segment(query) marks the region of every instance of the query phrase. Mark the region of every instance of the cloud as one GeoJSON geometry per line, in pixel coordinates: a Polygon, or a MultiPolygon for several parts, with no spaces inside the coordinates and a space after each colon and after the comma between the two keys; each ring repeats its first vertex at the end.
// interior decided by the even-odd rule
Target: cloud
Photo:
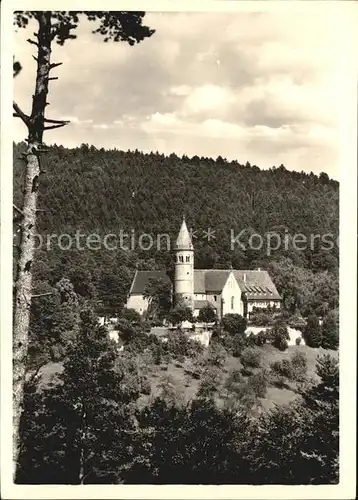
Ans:
{"type": "MultiPolygon", "coordinates": [[[[53,60],[65,62],[53,73],[60,79],[50,84],[48,117],[70,119],[72,125],[48,132],[48,140],[70,146],[87,142],[97,146],[184,153],[202,156],[219,155],[252,162],[264,167],[286,162],[287,169],[324,171],[338,177],[339,130],[338,109],[342,83],[345,77],[341,69],[342,49],[337,40],[337,19],[330,9],[323,9],[318,17],[307,10],[284,10],[270,12],[148,13],[144,21],[157,31],[152,37],[133,47],[120,43],[103,43],[101,36],[91,34],[92,25],[86,22],[80,25],[77,39],[53,48],[53,60]]],[[[29,30],[21,30],[15,35],[16,46],[15,55],[24,68],[15,81],[15,96],[25,111],[29,109],[35,74],[35,66],[31,57],[34,48],[25,42],[34,29],[30,22],[29,30]]],[[[24,129],[20,123],[15,123],[15,140],[23,139],[24,129]]]]}
{"type": "Polygon", "coordinates": [[[190,114],[194,114],[202,112],[212,112],[219,108],[224,111],[235,102],[234,94],[227,88],[216,85],[207,84],[195,88],[190,92],[188,94],[183,104],[184,112],[190,114]]]}

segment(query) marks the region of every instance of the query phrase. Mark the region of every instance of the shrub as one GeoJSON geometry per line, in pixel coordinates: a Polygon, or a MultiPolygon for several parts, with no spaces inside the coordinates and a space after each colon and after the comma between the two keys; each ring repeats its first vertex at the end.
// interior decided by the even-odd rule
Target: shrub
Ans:
{"type": "Polygon", "coordinates": [[[186,321],[192,322],[193,320],[192,310],[188,307],[183,304],[179,304],[174,307],[174,308],[170,310],[167,316],[168,321],[174,325],[179,325],[183,322],[186,321]]]}
{"type": "Polygon", "coordinates": [[[143,331],[147,333],[150,333],[152,326],[150,322],[148,321],[143,321],[141,326],[142,326],[143,331]]]}
{"type": "Polygon", "coordinates": [[[273,324],[273,318],[269,314],[262,312],[258,312],[253,314],[250,316],[250,323],[257,326],[269,326],[273,324]]]}
{"type": "Polygon", "coordinates": [[[247,382],[238,370],[234,370],[227,379],[224,386],[225,390],[225,405],[227,408],[236,409],[243,406],[247,409],[251,409],[258,403],[257,398],[265,396],[267,387],[267,375],[263,372],[251,376],[247,382]]]}
{"type": "Polygon", "coordinates": [[[283,351],[283,350],[287,349],[288,345],[289,335],[286,323],[282,320],[277,320],[273,326],[268,333],[268,338],[270,338],[273,346],[283,351]]]}
{"type": "Polygon", "coordinates": [[[295,343],[298,347],[301,343],[302,341],[302,338],[301,337],[297,337],[295,341],[295,343]]]}
{"type": "Polygon", "coordinates": [[[139,324],[141,321],[141,317],[139,313],[135,310],[130,308],[124,308],[121,313],[118,319],[124,319],[128,321],[129,323],[134,324],[139,324]]]}
{"type": "Polygon", "coordinates": [[[266,370],[261,370],[261,371],[250,376],[247,383],[249,390],[251,390],[255,396],[259,398],[263,398],[266,396],[268,381],[268,374],[266,370]]]}
{"type": "Polygon", "coordinates": [[[307,372],[307,358],[304,353],[297,352],[292,355],[291,359],[285,359],[275,362],[271,364],[271,369],[274,374],[288,379],[294,381],[301,381],[305,379],[307,372]]]}
{"type": "Polygon", "coordinates": [[[119,335],[122,339],[123,340],[127,342],[131,341],[136,335],[137,333],[137,329],[128,320],[124,318],[120,318],[117,322],[117,327],[119,331],[119,335]]]}
{"type": "Polygon", "coordinates": [[[276,338],[272,345],[281,351],[285,351],[288,347],[288,343],[287,340],[284,339],[279,337],[280,338],[276,338]]]}
{"type": "MultiPolygon", "coordinates": [[[[123,333],[120,335],[123,340],[127,340],[127,343],[125,349],[130,352],[135,353],[142,353],[145,349],[150,348],[153,344],[153,339],[142,331],[140,330],[133,329],[133,333],[129,338],[124,337],[123,333]]],[[[128,333],[131,330],[127,330],[128,333]]]]}
{"type": "Polygon", "coordinates": [[[243,351],[240,357],[240,360],[245,369],[248,368],[257,368],[260,366],[261,360],[261,353],[257,349],[253,349],[249,348],[243,351]]]}
{"type": "Polygon", "coordinates": [[[223,337],[224,335],[221,327],[216,325],[216,326],[213,327],[211,339],[213,340],[217,340],[223,337]]]}
{"type": "Polygon", "coordinates": [[[142,379],[141,384],[141,390],[142,394],[146,395],[150,395],[151,393],[151,386],[150,382],[147,377],[146,377],[142,379]]]}
{"type": "Polygon", "coordinates": [[[278,375],[277,375],[275,379],[272,382],[272,384],[276,387],[280,389],[287,388],[286,379],[284,376],[278,375]]]}
{"type": "Polygon", "coordinates": [[[274,374],[288,379],[291,380],[293,379],[293,368],[291,363],[289,359],[285,359],[278,361],[274,362],[270,365],[271,369],[274,374]]]}
{"type": "Polygon", "coordinates": [[[160,344],[156,344],[158,345],[154,345],[152,349],[153,353],[153,358],[154,362],[156,365],[160,365],[162,361],[163,349],[162,345],[160,344]]]}
{"type": "Polygon", "coordinates": [[[246,336],[246,344],[248,347],[252,347],[256,345],[256,335],[252,332],[250,332],[250,334],[246,336]]]}
{"type": "Polygon", "coordinates": [[[306,321],[304,319],[301,315],[296,314],[292,316],[291,316],[288,321],[288,325],[292,328],[297,329],[302,331],[306,325],[306,321]]]}
{"type": "Polygon", "coordinates": [[[203,378],[202,382],[200,384],[197,394],[197,398],[212,398],[217,391],[220,386],[221,378],[219,370],[213,367],[208,367],[205,372],[203,378]]]}
{"type": "Polygon", "coordinates": [[[295,352],[291,357],[292,375],[295,381],[301,381],[305,379],[307,374],[307,357],[304,353],[300,352],[295,352]]]}
{"type": "Polygon", "coordinates": [[[306,325],[302,333],[306,344],[310,347],[320,347],[322,342],[322,330],[317,316],[313,315],[308,316],[306,325]]]}
{"type": "Polygon", "coordinates": [[[198,358],[204,351],[204,346],[198,340],[190,339],[189,337],[188,342],[188,351],[187,356],[190,358],[198,358]]]}
{"type": "Polygon", "coordinates": [[[226,314],[222,319],[222,325],[224,330],[228,333],[232,335],[241,334],[239,335],[244,335],[247,326],[247,322],[245,318],[238,314],[226,314]]]}
{"type": "Polygon", "coordinates": [[[200,322],[209,323],[215,322],[217,320],[217,316],[216,311],[211,305],[207,305],[199,311],[198,319],[200,322]]]}
{"type": "Polygon", "coordinates": [[[208,362],[209,364],[220,368],[224,366],[226,360],[227,354],[227,352],[225,348],[217,342],[210,344],[209,351],[208,362]]]}
{"type": "Polygon", "coordinates": [[[168,334],[168,341],[166,344],[166,348],[168,352],[178,359],[179,356],[181,360],[186,356],[192,358],[203,352],[203,346],[198,342],[192,339],[188,338],[186,334],[179,330],[177,330],[168,334]]]}
{"type": "Polygon", "coordinates": [[[257,346],[261,346],[268,342],[270,340],[270,336],[268,332],[264,330],[261,330],[255,337],[255,343],[257,346]]]}
{"type": "Polygon", "coordinates": [[[245,338],[244,338],[239,335],[235,335],[232,339],[232,343],[231,350],[233,356],[236,357],[240,357],[241,354],[243,350],[246,346],[246,342],[245,338]]]}

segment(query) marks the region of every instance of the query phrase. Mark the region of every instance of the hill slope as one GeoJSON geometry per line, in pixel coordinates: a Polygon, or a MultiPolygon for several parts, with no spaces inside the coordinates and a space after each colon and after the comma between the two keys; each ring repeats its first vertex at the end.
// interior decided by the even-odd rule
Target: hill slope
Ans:
{"type": "MultiPolygon", "coordinates": [[[[151,235],[155,243],[157,234],[167,233],[173,243],[184,212],[190,226],[196,231],[195,246],[195,268],[228,268],[251,269],[258,266],[267,267],[272,261],[288,256],[296,266],[317,271],[338,270],[338,248],[322,249],[317,239],[314,247],[301,250],[293,248],[291,236],[297,233],[321,235],[328,234],[338,236],[339,185],[325,174],[317,175],[287,171],[284,166],[267,170],[222,159],[193,158],[131,152],[98,150],[92,146],[83,145],[73,150],[54,145],[43,159],[42,168],[46,171],[40,179],[39,209],[38,231],[44,238],[35,265],[36,278],[52,284],[62,277],[76,274],[78,283],[86,281],[86,274],[96,275],[102,282],[102,291],[118,287],[118,279],[122,289],[127,290],[135,267],[142,269],[173,268],[173,257],[163,238],[159,251],[154,244],[149,250],[139,249],[138,238],[142,232],[151,235]],[[269,254],[264,236],[273,230],[289,242],[269,254]],[[253,238],[251,248],[242,249],[237,242],[245,244],[253,231],[263,237],[263,247],[257,250],[258,239],[253,238]],[[96,233],[103,239],[98,245],[86,246],[86,236],[96,233]],[[121,229],[130,236],[122,241],[129,249],[120,248],[119,236],[121,229]],[[118,236],[105,247],[103,243],[104,235],[113,233],[118,236]],[[79,249],[75,241],[76,230],[83,234],[79,249]],[[241,231],[245,232],[231,248],[231,237],[236,237],[241,231]],[[209,228],[215,231],[209,242],[204,232],[209,228]],[[55,235],[47,245],[45,235],[55,235]]],[[[22,197],[23,163],[18,157],[25,144],[14,145],[14,202],[20,206],[22,197]]],[[[148,246],[148,237],[144,237],[143,244],[148,246]]]]}

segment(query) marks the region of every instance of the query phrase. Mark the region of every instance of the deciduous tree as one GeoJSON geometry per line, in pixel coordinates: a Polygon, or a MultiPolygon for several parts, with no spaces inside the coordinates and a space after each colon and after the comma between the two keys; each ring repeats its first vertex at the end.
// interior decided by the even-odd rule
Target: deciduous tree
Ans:
{"type": "Polygon", "coordinates": [[[212,323],[217,321],[217,316],[216,311],[212,306],[208,305],[199,310],[198,320],[203,322],[206,323],[212,323]]]}
{"type": "Polygon", "coordinates": [[[169,280],[165,280],[161,278],[150,278],[143,295],[149,302],[148,309],[148,313],[161,319],[168,313],[171,307],[172,301],[172,288],[171,284],[169,280]]]}
{"type": "Polygon", "coordinates": [[[222,325],[225,331],[233,335],[239,334],[240,335],[244,335],[247,326],[247,322],[245,318],[238,314],[227,314],[223,317],[222,321],[222,325]]]}

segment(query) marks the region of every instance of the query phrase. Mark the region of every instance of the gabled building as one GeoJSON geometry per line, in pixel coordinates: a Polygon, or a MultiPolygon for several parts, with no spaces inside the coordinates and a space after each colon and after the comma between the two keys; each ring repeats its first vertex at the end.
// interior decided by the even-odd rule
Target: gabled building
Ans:
{"type": "MultiPolygon", "coordinates": [[[[194,316],[198,316],[200,309],[208,305],[215,309],[219,318],[229,313],[235,313],[247,317],[255,307],[264,309],[268,307],[275,308],[281,308],[281,298],[267,271],[259,269],[255,270],[236,270],[194,269],[194,247],[184,218],[174,248],[176,256],[174,279],[172,285],[174,302],[179,296],[193,311],[194,316]]],[[[169,277],[165,271],[136,271],[128,297],[127,307],[132,308],[141,314],[145,314],[148,308],[148,301],[144,296],[144,292],[151,278],[160,278],[170,281],[169,277]]]]}

